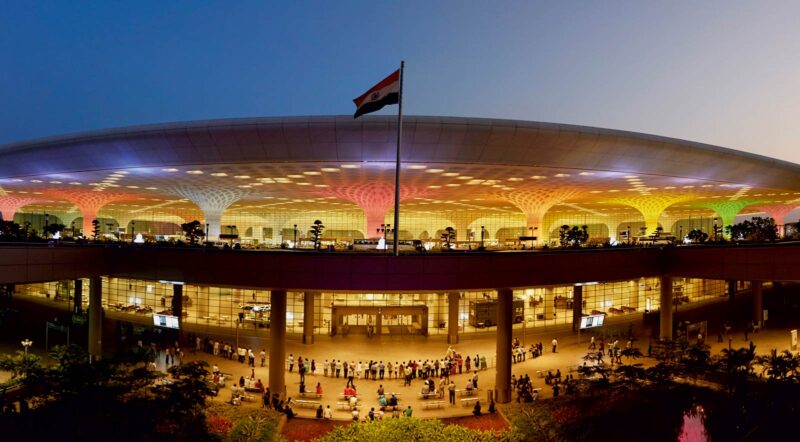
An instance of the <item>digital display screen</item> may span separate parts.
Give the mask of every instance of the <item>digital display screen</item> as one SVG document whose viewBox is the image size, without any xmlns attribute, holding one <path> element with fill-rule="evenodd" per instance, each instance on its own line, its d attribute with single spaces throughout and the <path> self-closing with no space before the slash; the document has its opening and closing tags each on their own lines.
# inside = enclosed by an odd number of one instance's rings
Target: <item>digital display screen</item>
<svg viewBox="0 0 800 442">
<path fill-rule="evenodd" d="M 153 314 L 153 321 L 155 326 L 170 328 L 177 329 L 179 328 L 179 324 L 178 317 L 174 316 L 158 314 Z"/>
<path fill-rule="evenodd" d="M 580 329 L 584 329 L 598 327 L 602 326 L 604 322 L 605 314 L 601 315 L 595 315 L 585 316 L 581 317 Z"/>
</svg>

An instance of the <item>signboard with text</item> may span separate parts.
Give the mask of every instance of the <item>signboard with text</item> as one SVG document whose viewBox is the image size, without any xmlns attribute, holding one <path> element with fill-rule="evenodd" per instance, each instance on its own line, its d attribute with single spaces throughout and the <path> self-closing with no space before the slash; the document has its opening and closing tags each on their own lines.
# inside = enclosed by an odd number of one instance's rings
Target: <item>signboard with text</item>
<svg viewBox="0 0 800 442">
<path fill-rule="evenodd" d="M 598 327 L 602 326 L 604 322 L 605 314 L 601 314 L 597 315 L 593 315 L 585 316 L 581 317 L 580 329 L 585 329 Z"/>
</svg>

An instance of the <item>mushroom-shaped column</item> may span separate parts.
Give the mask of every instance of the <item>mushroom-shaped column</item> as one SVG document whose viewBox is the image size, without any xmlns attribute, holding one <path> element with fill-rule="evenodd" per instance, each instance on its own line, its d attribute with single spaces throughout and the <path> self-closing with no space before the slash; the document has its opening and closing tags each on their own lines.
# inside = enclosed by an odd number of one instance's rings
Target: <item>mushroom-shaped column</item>
<svg viewBox="0 0 800 442">
<path fill-rule="evenodd" d="M 644 218 L 646 230 L 648 234 L 652 234 L 656 232 L 662 213 L 669 207 L 675 204 L 692 200 L 696 198 L 695 196 L 690 194 L 684 195 L 657 195 L 642 195 L 623 197 L 619 197 L 608 200 L 608 202 L 626 205 L 634 208 L 640 212 Z"/>
<path fill-rule="evenodd" d="M 774 219 L 775 222 L 778 226 L 778 232 L 780 236 L 784 236 L 784 227 L 786 216 L 798 206 L 795 204 L 772 204 L 768 205 L 753 206 L 753 208 L 767 214 Z"/>
<path fill-rule="evenodd" d="M 543 222 L 545 214 L 555 205 L 579 194 L 580 190 L 576 188 L 564 187 L 554 187 L 540 186 L 542 187 L 528 188 L 508 191 L 500 193 L 499 195 L 513 204 L 523 212 L 526 218 L 526 227 L 529 233 L 543 238 L 550 234 L 541 230 L 545 227 Z"/>
<path fill-rule="evenodd" d="M 756 200 L 738 200 L 726 200 L 704 201 L 694 204 L 698 207 L 706 208 L 715 211 L 720 217 L 722 223 L 717 226 L 725 232 L 725 226 L 733 225 L 737 214 L 745 207 L 760 203 L 762 201 Z M 724 232 L 723 235 L 728 236 Z"/>
<path fill-rule="evenodd" d="M 364 211 L 366 218 L 366 224 L 364 234 L 366 238 L 378 236 L 378 231 L 385 222 L 386 216 L 394 204 L 394 185 L 382 182 L 361 182 L 353 184 L 348 184 L 331 187 L 325 194 L 348 200 L 356 204 Z M 428 189 L 421 189 L 400 185 L 400 201 L 429 194 Z"/>
<path fill-rule="evenodd" d="M 247 195 L 243 192 L 232 189 L 214 189 L 196 188 L 185 186 L 175 186 L 166 190 L 170 192 L 188 199 L 198 206 L 202 212 L 208 232 L 207 240 L 213 241 L 218 239 L 221 231 L 221 219 L 223 213 L 230 205 Z"/>
<path fill-rule="evenodd" d="M 48 191 L 48 194 L 67 200 L 78 206 L 83 218 L 82 228 L 83 236 L 88 236 L 93 230 L 93 226 L 92 222 L 96 219 L 101 208 L 111 202 L 134 198 L 134 195 L 109 192 L 97 189 L 99 190 L 85 190 L 72 191 L 54 190 Z"/>
<path fill-rule="evenodd" d="M 0 189 L 0 219 L 7 221 L 13 221 L 14 215 L 19 209 L 26 205 L 35 203 L 42 200 L 33 197 L 13 196 L 5 192 Z"/>
<path fill-rule="evenodd" d="M 457 241 L 466 241 L 470 240 L 468 233 L 469 233 L 469 226 L 482 216 L 482 214 L 477 212 L 460 212 L 456 213 L 448 213 L 448 217 L 452 226 L 456 229 Z M 480 241 L 480 228 L 478 227 L 478 232 L 475 236 L 476 240 Z"/>
</svg>

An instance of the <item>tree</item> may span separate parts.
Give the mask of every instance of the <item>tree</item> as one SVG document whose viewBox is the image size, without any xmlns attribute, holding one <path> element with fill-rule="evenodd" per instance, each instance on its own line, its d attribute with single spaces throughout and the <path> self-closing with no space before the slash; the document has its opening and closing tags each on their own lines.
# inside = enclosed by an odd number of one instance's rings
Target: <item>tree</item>
<svg viewBox="0 0 800 442">
<path fill-rule="evenodd" d="M 737 224 L 726 226 L 725 230 L 733 241 L 771 242 L 778 240 L 778 229 L 773 218 L 769 217 L 765 218 L 759 217 L 754 217 Z"/>
<path fill-rule="evenodd" d="M 693 243 L 702 243 L 706 242 L 708 238 L 708 234 L 699 229 L 693 229 L 687 233 L 686 237 Z"/>
<path fill-rule="evenodd" d="M 445 249 L 448 250 L 452 249 L 452 244 L 456 239 L 456 230 L 452 227 L 446 227 L 444 231 L 441 236 L 441 240 L 443 241 Z"/>
<path fill-rule="evenodd" d="M 188 223 L 181 224 L 181 228 L 185 236 L 191 245 L 197 244 L 198 239 L 205 237 L 205 233 L 202 225 L 197 219 Z"/>
<path fill-rule="evenodd" d="M 319 250 L 321 246 L 322 231 L 323 232 L 325 228 L 321 220 L 315 220 L 310 228 L 309 233 L 311 237 L 314 244 L 314 249 Z"/>
<path fill-rule="evenodd" d="M 95 219 L 91 222 L 92 226 L 92 237 L 94 241 L 98 240 L 100 233 L 100 224 L 99 220 Z"/>
<path fill-rule="evenodd" d="M 19 240 L 23 239 L 21 227 L 20 225 L 12 221 L 8 221 L 2 220 L 0 223 L 0 238 L 4 241 L 15 240 Z"/>
<path fill-rule="evenodd" d="M 589 239 L 588 228 L 587 224 L 579 227 L 575 226 L 562 225 L 559 231 L 559 238 L 561 247 L 579 247 Z"/>
</svg>

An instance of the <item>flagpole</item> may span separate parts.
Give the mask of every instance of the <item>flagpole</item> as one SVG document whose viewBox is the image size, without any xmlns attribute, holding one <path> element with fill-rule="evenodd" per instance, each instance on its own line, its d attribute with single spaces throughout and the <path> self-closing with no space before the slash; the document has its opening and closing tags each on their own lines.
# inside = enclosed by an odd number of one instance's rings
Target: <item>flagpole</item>
<svg viewBox="0 0 800 442">
<path fill-rule="evenodd" d="M 397 144 L 396 153 L 395 191 L 394 212 L 394 233 L 393 238 L 394 256 L 399 256 L 398 238 L 399 232 L 399 219 L 400 183 L 401 159 L 402 128 L 403 122 L 402 116 L 403 92 L 404 61 L 401 61 L 399 81 L 398 112 Z"/>
</svg>

